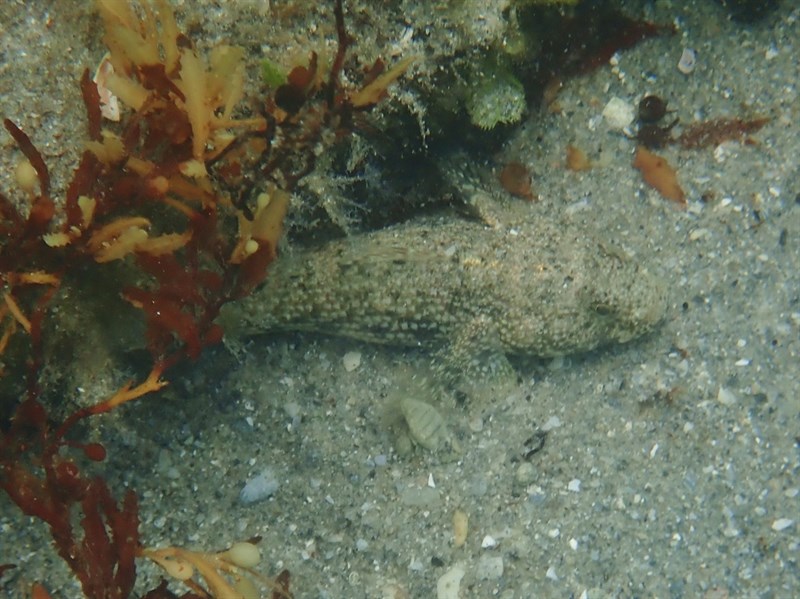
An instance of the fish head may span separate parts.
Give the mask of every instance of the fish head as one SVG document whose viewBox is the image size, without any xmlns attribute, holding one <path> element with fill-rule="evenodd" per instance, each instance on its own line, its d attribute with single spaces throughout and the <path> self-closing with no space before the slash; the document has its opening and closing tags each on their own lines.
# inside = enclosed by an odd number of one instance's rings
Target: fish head
<svg viewBox="0 0 800 599">
<path fill-rule="evenodd" d="M 593 244 L 587 259 L 590 263 L 589 272 L 594 274 L 585 280 L 581 298 L 586 325 L 591 328 L 599 344 L 624 343 L 653 331 L 665 319 L 668 303 L 667 288 L 663 279 L 617 248 L 601 243 Z"/>
</svg>

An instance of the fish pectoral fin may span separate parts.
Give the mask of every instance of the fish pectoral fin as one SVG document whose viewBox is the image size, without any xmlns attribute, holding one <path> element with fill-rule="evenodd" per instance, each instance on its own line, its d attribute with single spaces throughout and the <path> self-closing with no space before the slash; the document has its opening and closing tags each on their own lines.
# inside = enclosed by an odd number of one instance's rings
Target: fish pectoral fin
<svg viewBox="0 0 800 599">
<path fill-rule="evenodd" d="M 447 382 L 458 388 L 471 388 L 489 386 L 494 387 L 499 383 L 516 382 L 517 376 L 516 372 L 503 351 L 495 326 L 488 317 L 482 316 L 473 319 L 459 330 L 449 343 L 436 354 L 436 371 L 442 375 Z"/>
</svg>

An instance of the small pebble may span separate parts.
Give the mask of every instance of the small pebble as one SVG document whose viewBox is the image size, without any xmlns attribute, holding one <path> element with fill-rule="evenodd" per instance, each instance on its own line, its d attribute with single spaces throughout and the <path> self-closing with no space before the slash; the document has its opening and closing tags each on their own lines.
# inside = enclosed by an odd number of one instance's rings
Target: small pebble
<svg viewBox="0 0 800 599">
<path fill-rule="evenodd" d="M 351 372 L 355 370 L 360 366 L 361 362 L 361 353 L 356 351 L 346 352 L 343 358 L 343 363 L 344 367 L 347 372 Z"/>
<path fill-rule="evenodd" d="M 782 531 L 790 527 L 794 524 L 794 520 L 786 518 L 780 518 L 775 520 L 772 524 L 772 529 L 778 532 Z"/>
<path fill-rule="evenodd" d="M 548 432 L 561 426 L 561 420 L 556 416 L 552 416 L 542 425 L 541 430 L 547 432 Z"/>
<path fill-rule="evenodd" d="M 570 538 L 569 542 L 568 543 L 571 549 L 573 550 L 577 550 L 579 545 L 577 540 L 574 538 Z"/>
<path fill-rule="evenodd" d="M 581 481 L 578 479 L 572 479 L 568 484 L 568 490 L 572 492 L 580 492 Z"/>
<path fill-rule="evenodd" d="M 634 121 L 636 114 L 634 106 L 622 99 L 614 96 L 606 105 L 602 113 L 603 117 L 612 129 L 618 130 L 622 130 L 629 126 Z"/>
<path fill-rule="evenodd" d="M 481 548 L 486 549 L 490 549 L 495 548 L 498 544 L 497 540 L 490 535 L 486 535 L 483 539 L 481 543 Z"/>
<path fill-rule="evenodd" d="M 522 462 L 518 467 L 515 474 L 515 478 L 517 483 L 524 485 L 530 484 L 536 479 L 537 473 L 536 468 L 529 462 Z"/>
<path fill-rule="evenodd" d="M 717 401 L 723 405 L 728 406 L 734 405 L 737 401 L 737 397 L 733 392 L 728 389 L 724 387 L 720 387 L 718 391 L 717 397 Z"/>
<path fill-rule="evenodd" d="M 245 505 L 249 505 L 265 499 L 274 494 L 279 489 L 280 484 L 272 470 L 266 469 L 259 474 L 247 480 L 239 495 L 240 502 Z"/>
<path fill-rule="evenodd" d="M 501 556 L 483 555 L 478 561 L 476 573 L 478 578 L 482 580 L 497 580 L 503 575 L 504 569 L 503 559 Z"/>
<path fill-rule="evenodd" d="M 460 592 L 460 583 L 466 572 L 464 566 L 460 564 L 455 564 L 437 580 L 437 599 L 459 599 L 461 595 Z"/>
</svg>

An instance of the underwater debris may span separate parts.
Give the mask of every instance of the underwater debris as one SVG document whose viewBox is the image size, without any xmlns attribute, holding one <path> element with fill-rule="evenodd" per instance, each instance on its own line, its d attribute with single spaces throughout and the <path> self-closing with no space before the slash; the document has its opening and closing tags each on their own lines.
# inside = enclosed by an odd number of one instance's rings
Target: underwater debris
<svg viewBox="0 0 800 599">
<path fill-rule="evenodd" d="M 468 534 L 469 525 L 468 527 L 469 517 L 462 509 L 456 509 L 453 514 L 452 522 L 453 524 L 453 546 L 457 548 L 461 547 L 465 544 Z"/>
<path fill-rule="evenodd" d="M 504 189 L 514 196 L 531 201 L 536 200 L 537 196 L 532 190 L 532 184 L 530 172 L 526 166 L 519 162 L 515 161 L 510 161 L 503 166 L 498 176 L 500 182 Z"/>
<path fill-rule="evenodd" d="M 756 143 L 749 137 L 749 134 L 757 132 L 771 120 L 768 116 L 746 120 L 741 118 L 719 118 L 693 124 L 687 127 L 675 141 L 685 149 L 700 149 L 717 146 L 727 141 L 736 140 L 746 144 L 752 144 Z"/>
<path fill-rule="evenodd" d="M 438 410 L 429 403 L 406 396 L 407 390 L 389 400 L 386 404 L 383 417 L 384 423 L 394 435 L 395 450 L 401 455 L 410 453 L 414 446 L 418 446 L 430 451 L 437 451 L 446 445 L 451 439 L 451 434 L 444 419 Z"/>
<path fill-rule="evenodd" d="M 661 120 L 667 114 L 667 102 L 658 96 L 652 94 L 648 94 L 643 97 L 638 104 L 637 109 L 637 117 L 641 123 L 655 123 Z"/>
<path fill-rule="evenodd" d="M 273 471 L 268 468 L 266 468 L 258 474 L 248 479 L 239 494 L 239 500 L 242 505 L 249 505 L 261 501 L 268 498 L 276 493 L 280 487 L 280 482 Z"/>
<path fill-rule="evenodd" d="M 676 142 L 676 139 L 672 136 L 672 131 L 679 122 L 677 118 L 665 126 L 658 125 L 657 123 L 648 123 L 640 124 L 636 134 L 636 139 L 639 144 L 650 149 L 659 149 Z"/>
<path fill-rule="evenodd" d="M 668 113 L 667 102 L 655 95 L 650 94 L 643 97 L 639 102 L 637 110 L 638 128 L 635 136 L 638 143 L 649 149 L 658 149 L 675 142 L 675 138 L 672 135 L 672 130 L 680 121 L 676 117 L 672 122 L 664 126 L 657 124 Z"/>
<path fill-rule="evenodd" d="M 633 166 L 640 171 L 645 182 L 659 192 L 663 197 L 681 205 L 686 205 L 686 196 L 679 184 L 676 172 L 663 157 L 651 152 L 643 146 L 637 146 Z"/>
<path fill-rule="evenodd" d="M 566 168 L 571 171 L 578 172 L 590 170 L 593 166 L 591 161 L 583 150 L 569 143 L 566 148 Z"/>
</svg>

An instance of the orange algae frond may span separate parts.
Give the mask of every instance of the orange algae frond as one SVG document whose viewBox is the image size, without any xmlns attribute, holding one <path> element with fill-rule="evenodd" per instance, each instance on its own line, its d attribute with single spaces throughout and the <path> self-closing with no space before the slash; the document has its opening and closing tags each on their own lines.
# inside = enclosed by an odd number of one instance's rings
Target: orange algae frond
<svg viewBox="0 0 800 599">
<path fill-rule="evenodd" d="M 645 182 L 654 188 L 665 198 L 682 205 L 686 205 L 686 196 L 678 181 L 676 171 L 663 157 L 651 152 L 642 146 L 638 146 L 633 163 L 634 167 L 640 171 Z"/>
<path fill-rule="evenodd" d="M 225 148 L 231 139 L 223 134 L 224 130 L 235 127 L 263 130 L 267 122 L 260 118 L 238 121 L 233 118 L 233 111 L 244 94 L 244 54 L 241 49 L 228 46 L 220 46 L 212 50 L 208 65 L 190 45 L 178 44 L 179 39 L 187 41 L 179 32 L 173 14 L 166 1 L 158 0 L 153 8 L 149 2 L 142 1 L 141 8 L 144 16 L 140 21 L 129 3 L 110 0 L 98 0 L 97 5 L 106 29 L 105 41 L 110 50 L 109 60 L 115 72 L 106 75 L 106 86 L 126 104 L 136 110 L 144 110 L 166 100 L 179 109 L 191 127 L 192 158 L 203 162 L 208 152 Z"/>
<path fill-rule="evenodd" d="M 350 102 L 354 108 L 362 108 L 377 104 L 385 95 L 388 87 L 406 72 L 415 59 L 412 55 L 401 60 L 389 70 L 379 75 L 372 81 L 350 96 Z"/>
<path fill-rule="evenodd" d="M 184 584 L 202 597 L 228 598 L 232 599 L 261 596 L 257 590 L 255 580 L 272 591 L 271 596 L 276 599 L 291 599 L 288 571 L 284 570 L 274 580 L 263 577 L 253 569 L 261 561 L 261 555 L 256 543 L 261 539 L 257 537 L 247 541 L 234 543 L 229 549 L 213 553 L 193 551 L 181 547 L 147 548 L 141 549 L 141 555 L 157 564 L 168 575 Z"/>
</svg>

